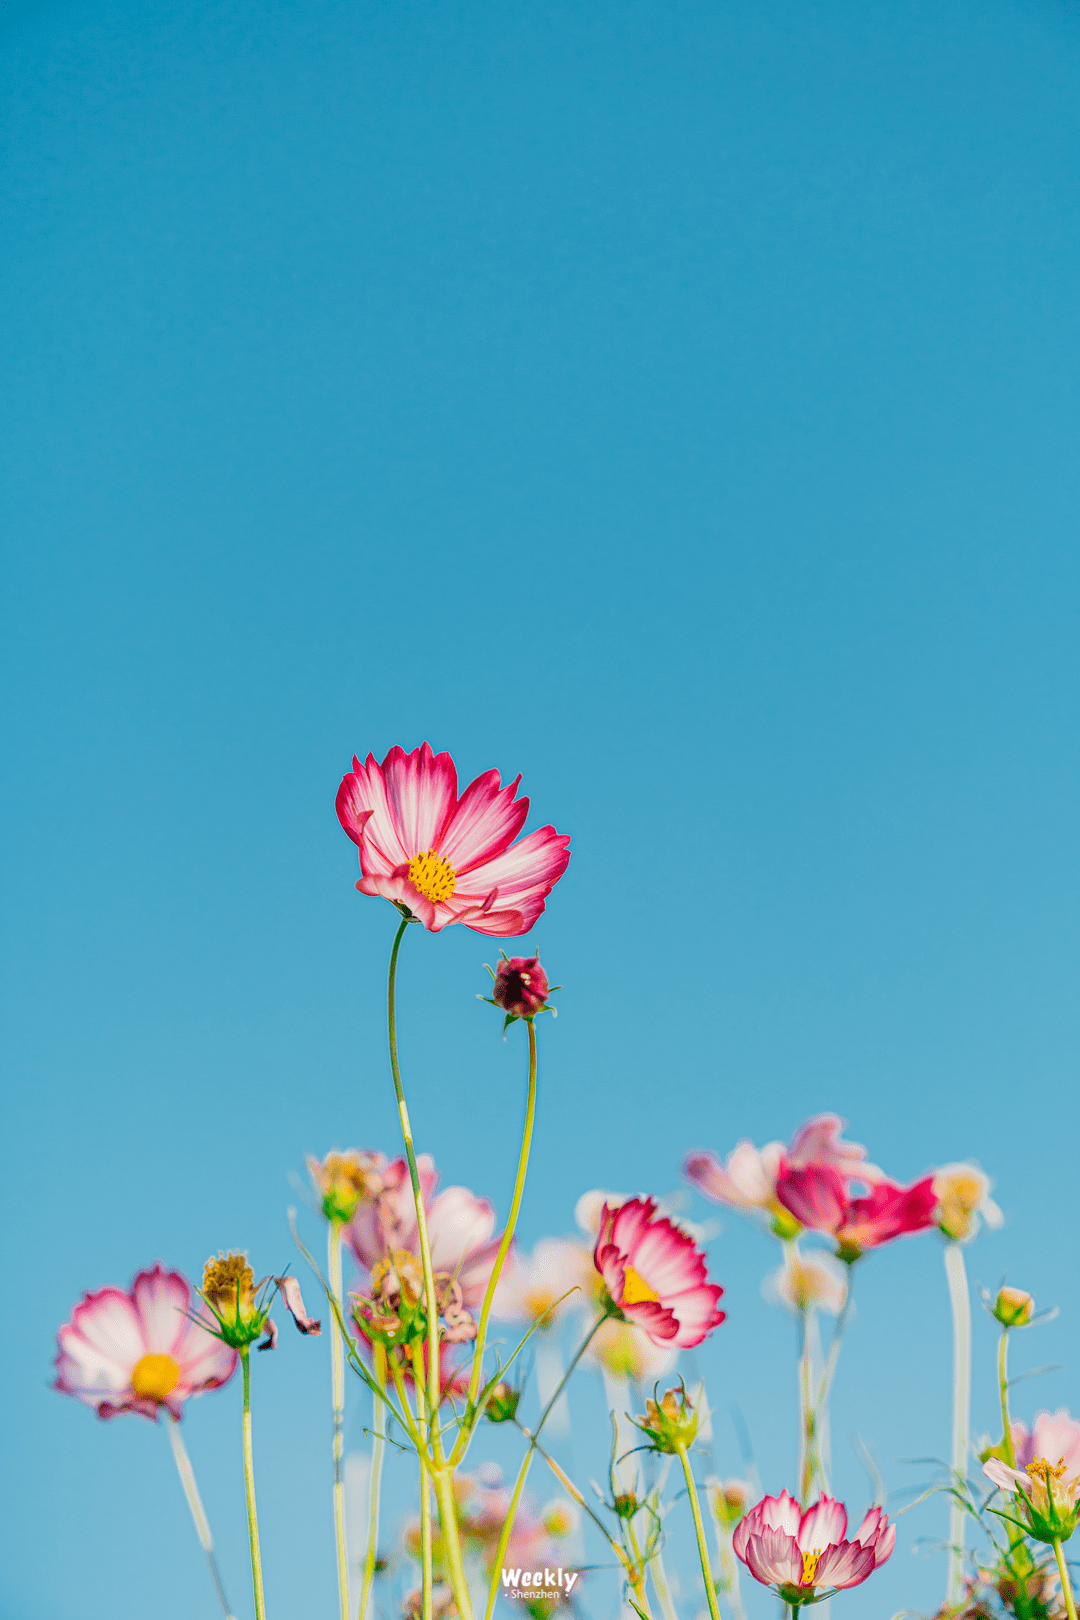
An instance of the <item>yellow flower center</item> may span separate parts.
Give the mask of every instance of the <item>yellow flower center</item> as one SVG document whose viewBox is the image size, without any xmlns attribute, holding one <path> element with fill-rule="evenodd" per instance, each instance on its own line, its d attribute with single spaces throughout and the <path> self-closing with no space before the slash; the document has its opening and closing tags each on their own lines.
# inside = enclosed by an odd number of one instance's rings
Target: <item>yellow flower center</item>
<svg viewBox="0 0 1080 1620">
<path fill-rule="evenodd" d="M 558 1296 L 549 1291 L 535 1290 L 527 1293 L 524 1301 L 526 1309 L 530 1316 L 537 1319 L 545 1315 L 554 1304 Z M 544 1323 L 545 1327 L 552 1325 L 552 1320 L 549 1316 Z"/>
<path fill-rule="evenodd" d="M 802 1564 L 801 1585 L 812 1585 L 815 1580 L 819 1563 L 822 1556 L 822 1550 L 815 1550 L 810 1552 L 802 1551 Z"/>
<path fill-rule="evenodd" d="M 457 878 L 454 868 L 433 849 L 412 858 L 409 863 L 409 879 L 424 897 L 435 904 L 450 899 L 457 888 Z"/>
<path fill-rule="evenodd" d="M 659 1296 L 638 1273 L 632 1267 L 626 1266 L 624 1276 L 624 1284 L 621 1304 L 633 1304 L 647 1302 L 659 1302 Z"/>
<path fill-rule="evenodd" d="M 1026 1471 L 1033 1480 L 1037 1480 L 1050 1488 L 1053 1481 L 1062 1479 L 1067 1472 L 1067 1467 L 1064 1457 L 1061 1457 L 1057 1465 L 1051 1465 L 1047 1459 L 1037 1458 L 1027 1465 Z"/>
<path fill-rule="evenodd" d="M 131 1385 L 134 1394 L 142 1399 L 161 1401 L 174 1390 L 180 1379 L 180 1367 L 172 1357 L 160 1354 L 147 1354 L 141 1358 L 132 1372 Z"/>
</svg>

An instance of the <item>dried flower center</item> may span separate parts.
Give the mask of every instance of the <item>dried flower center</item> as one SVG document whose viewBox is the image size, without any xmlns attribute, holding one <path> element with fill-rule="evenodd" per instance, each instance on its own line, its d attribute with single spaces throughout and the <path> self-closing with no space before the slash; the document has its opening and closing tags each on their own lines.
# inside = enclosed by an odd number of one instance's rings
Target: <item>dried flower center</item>
<svg viewBox="0 0 1080 1620">
<path fill-rule="evenodd" d="M 171 1356 L 159 1354 L 148 1354 L 141 1358 L 132 1372 L 131 1387 L 137 1398 L 161 1401 L 173 1391 L 179 1382 L 181 1370 L 177 1362 Z"/>
<path fill-rule="evenodd" d="M 659 1302 L 659 1296 L 640 1275 L 637 1271 L 628 1265 L 625 1269 L 622 1299 L 623 1304 L 634 1304 L 646 1302 Z"/>
<path fill-rule="evenodd" d="M 802 1563 L 801 1585 L 812 1585 L 815 1580 L 818 1568 L 822 1555 L 822 1549 L 808 1552 L 804 1551 L 801 1553 Z"/>
<path fill-rule="evenodd" d="M 457 888 L 457 875 L 451 864 L 432 849 L 409 859 L 409 879 L 424 897 L 435 904 L 450 899 Z"/>
</svg>

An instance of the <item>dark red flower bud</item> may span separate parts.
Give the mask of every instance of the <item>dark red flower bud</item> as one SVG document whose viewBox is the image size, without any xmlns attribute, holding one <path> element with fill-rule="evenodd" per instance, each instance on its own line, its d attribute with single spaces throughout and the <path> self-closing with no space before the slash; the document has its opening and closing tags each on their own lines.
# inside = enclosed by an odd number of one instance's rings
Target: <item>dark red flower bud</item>
<svg viewBox="0 0 1080 1620">
<path fill-rule="evenodd" d="M 545 1007 L 550 988 L 548 979 L 537 957 L 515 957 L 501 959 L 496 969 L 492 1000 L 512 1017 L 531 1018 Z"/>
</svg>

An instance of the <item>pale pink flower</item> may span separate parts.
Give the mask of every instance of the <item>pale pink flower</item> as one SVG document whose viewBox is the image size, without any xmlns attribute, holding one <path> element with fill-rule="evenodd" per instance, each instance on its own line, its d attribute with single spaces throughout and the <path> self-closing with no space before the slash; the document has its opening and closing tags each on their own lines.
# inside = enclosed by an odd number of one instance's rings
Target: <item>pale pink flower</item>
<svg viewBox="0 0 1080 1620">
<path fill-rule="evenodd" d="M 613 1209 L 603 1206 L 593 1262 L 615 1307 L 626 1319 L 642 1329 L 653 1342 L 681 1349 L 696 1346 L 724 1320 L 726 1314 L 716 1307 L 724 1289 L 707 1281 L 705 1258 L 692 1239 L 667 1218 L 657 1218 L 657 1204 L 650 1198 L 637 1198 Z"/>
<path fill-rule="evenodd" d="M 843 1504 L 825 1495 L 803 1513 L 797 1501 L 784 1490 L 779 1497 L 767 1496 L 741 1518 L 733 1534 L 733 1550 L 758 1581 L 773 1588 L 792 1607 L 811 1602 L 828 1593 L 860 1584 L 891 1555 L 895 1542 L 895 1530 L 880 1507 L 870 1508 L 851 1541 L 847 1540 L 847 1513 Z"/>
<path fill-rule="evenodd" d="M 1044 1410 L 1037 1414 L 1032 1429 L 1019 1421 L 1011 1423 L 1011 1433 L 1017 1468 L 1024 1469 L 1038 1457 L 1064 1460 L 1069 1473 L 1080 1473 L 1080 1422 L 1072 1418 L 1067 1408 L 1062 1407 L 1053 1413 Z"/>
<path fill-rule="evenodd" d="M 1011 1491 L 1031 1534 L 1041 1541 L 1051 1542 L 1070 1539 L 1075 1528 L 1080 1502 L 1080 1476 L 1061 1455 L 1057 1463 L 1050 1460 L 1050 1456 L 1035 1456 L 1022 1471 L 1010 1467 L 998 1457 L 987 1458 L 982 1471 L 999 1489 Z"/>
<path fill-rule="evenodd" d="M 610 1317 L 595 1333 L 585 1353 L 584 1360 L 598 1367 L 611 1378 L 650 1387 L 672 1370 L 678 1359 L 677 1349 L 656 1343 L 632 1322 Z"/>
<path fill-rule="evenodd" d="M 463 1305 L 470 1310 L 481 1303 L 501 1240 L 493 1236 L 496 1216 L 492 1205 L 461 1186 L 450 1186 L 436 1193 L 439 1178 L 431 1155 L 421 1154 L 417 1159 L 434 1272 L 449 1274 L 461 1287 Z M 382 1187 L 375 1199 L 361 1204 L 343 1232 L 358 1261 L 369 1273 L 378 1263 L 403 1252 L 420 1260 L 419 1232 L 408 1164 L 403 1157 L 388 1165 L 382 1173 Z"/>
<path fill-rule="evenodd" d="M 695 1150 L 685 1159 L 684 1174 L 708 1199 L 746 1213 L 784 1219 L 784 1212 L 777 1198 L 777 1183 L 782 1170 L 802 1169 L 812 1165 L 831 1165 L 844 1177 L 860 1180 L 868 1185 L 881 1178 L 882 1171 L 866 1161 L 864 1147 L 841 1139 L 846 1122 L 830 1112 L 810 1118 L 797 1130 L 789 1146 L 775 1140 L 758 1149 L 748 1138 L 740 1141 L 723 1164 L 712 1150 Z"/>
<path fill-rule="evenodd" d="M 832 1234 L 837 1240 L 841 1258 L 850 1262 L 865 1252 L 897 1237 L 933 1227 L 937 1203 L 932 1176 L 906 1187 L 883 1178 L 872 1185 L 867 1196 L 853 1197 L 842 1173 L 831 1166 L 812 1165 L 804 1169 L 783 1168 L 777 1183 L 777 1197 L 782 1206 L 803 1226 Z"/>
<path fill-rule="evenodd" d="M 770 1303 L 779 1304 L 796 1314 L 817 1308 L 837 1316 L 845 1303 L 848 1286 L 848 1267 L 833 1255 L 822 1252 L 788 1255 L 776 1270 L 762 1280 L 762 1295 Z"/>
<path fill-rule="evenodd" d="M 338 792 L 336 806 L 341 825 L 358 847 L 362 876 L 356 886 L 364 894 L 382 896 L 404 907 L 433 932 L 456 922 L 488 935 L 513 936 L 527 933 L 543 911 L 546 897 L 567 867 L 569 838 L 547 825 L 517 840 L 529 810 L 529 800 L 515 798 L 520 777 L 503 789 L 497 771 L 483 772 L 458 797 L 456 768 L 449 753 L 435 755 L 427 743 L 407 754 L 399 747 L 392 748 L 380 766 L 371 754 L 363 764 L 356 757 Z"/>
<path fill-rule="evenodd" d="M 572 1239 L 554 1237 L 540 1240 L 529 1255 L 512 1249 L 501 1274 L 494 1298 L 493 1313 L 500 1320 L 524 1324 L 541 1322 L 541 1331 L 558 1326 L 568 1314 L 581 1308 L 595 1293 L 595 1278 L 591 1250 L 585 1244 Z"/>
<path fill-rule="evenodd" d="M 179 1420 L 185 1400 L 226 1383 L 237 1367 L 237 1353 L 192 1319 L 192 1289 L 182 1274 L 156 1266 L 135 1276 L 130 1293 L 111 1286 L 86 1295 L 73 1309 L 70 1321 L 59 1328 L 55 1388 L 80 1400 L 106 1419 L 130 1410 L 155 1421 L 162 1407 Z"/>
<path fill-rule="evenodd" d="M 957 1241 L 967 1241 L 976 1235 L 983 1219 L 991 1229 L 999 1228 L 1003 1222 L 1002 1212 L 990 1195 L 994 1183 L 976 1163 L 969 1161 L 944 1165 L 933 1173 L 933 1185 L 938 1204 L 936 1215 L 938 1224 L 946 1236 Z"/>
</svg>

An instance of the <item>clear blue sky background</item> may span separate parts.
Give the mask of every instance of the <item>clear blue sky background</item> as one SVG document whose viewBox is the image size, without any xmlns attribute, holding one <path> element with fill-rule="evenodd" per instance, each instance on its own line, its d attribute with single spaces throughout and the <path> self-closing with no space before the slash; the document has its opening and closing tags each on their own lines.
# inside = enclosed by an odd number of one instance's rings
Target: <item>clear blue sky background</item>
<svg viewBox="0 0 1080 1620">
<path fill-rule="evenodd" d="M 535 817 L 574 835 L 572 865 L 534 936 L 563 991 L 558 1022 L 544 1029 L 537 1167 L 522 1219 L 526 1238 L 567 1228 L 584 1187 L 672 1190 L 686 1148 L 787 1135 L 808 1112 L 830 1106 L 897 1176 L 972 1154 L 994 1174 L 1009 1223 L 970 1252 L 976 1278 L 1024 1283 L 1063 1313 L 1018 1359 L 1074 1364 L 1018 1391 L 1019 1410 L 1080 1400 L 1076 1379 L 1077 771 L 1080 11 L 1070 0 L 538 0 L 538 4 L 8 0 L 2 33 L 4 708 L 6 1414 L 1 1602 L 5 1620 L 186 1620 L 214 1609 L 162 1436 L 136 1419 L 106 1425 L 47 1390 L 55 1329 L 78 1295 L 160 1257 L 193 1273 L 216 1246 L 245 1245 L 263 1270 L 286 1262 L 287 1172 L 334 1144 L 395 1145 L 380 1001 L 393 915 L 354 892 L 355 852 L 336 826 L 332 796 L 353 751 L 430 740 L 476 770 L 524 771 Z M 403 1057 L 421 1146 L 505 1211 L 522 1096 L 522 1050 L 475 1001 L 491 945 L 462 929 L 409 939 L 402 966 Z M 948 1310 L 937 1238 L 921 1238 L 868 1261 L 834 1411 L 837 1485 L 858 1506 L 869 1490 L 850 1435 L 875 1443 L 894 1492 L 916 1485 L 948 1445 Z M 325 1347 L 291 1335 L 257 1367 L 257 1446 L 272 1615 L 332 1615 Z M 731 1316 L 701 1357 L 718 1407 L 740 1402 L 769 1488 L 793 1478 L 792 1330 L 757 1294 L 771 1247 L 732 1217 L 710 1249 Z M 247 1614 L 236 1388 L 193 1406 L 187 1428 L 240 1614 Z M 940 1498 L 907 1516 L 890 1569 L 835 1607 L 851 1620 L 939 1603 L 944 1561 L 911 1550 L 946 1527 Z M 978 1324 L 975 1427 L 992 1421 L 989 1325 Z M 732 1427 L 717 1418 L 724 1471 L 739 1465 Z M 578 1442 L 583 1475 L 603 1468 L 600 1439 Z"/>
</svg>

